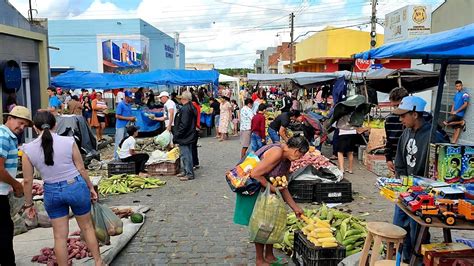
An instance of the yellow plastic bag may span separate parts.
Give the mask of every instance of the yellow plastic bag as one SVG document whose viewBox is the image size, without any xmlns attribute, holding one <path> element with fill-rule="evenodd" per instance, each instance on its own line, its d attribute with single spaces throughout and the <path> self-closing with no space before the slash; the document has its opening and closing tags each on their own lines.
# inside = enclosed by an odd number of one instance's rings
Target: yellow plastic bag
<svg viewBox="0 0 474 266">
<path fill-rule="evenodd" d="M 287 215 L 285 203 L 279 191 L 277 190 L 276 194 L 271 194 L 269 183 L 266 188 L 265 192 L 259 194 L 256 202 L 253 211 L 249 224 L 250 240 L 252 242 L 264 244 L 271 244 L 280 243 L 283 239 L 286 226 L 286 219 Z"/>
</svg>

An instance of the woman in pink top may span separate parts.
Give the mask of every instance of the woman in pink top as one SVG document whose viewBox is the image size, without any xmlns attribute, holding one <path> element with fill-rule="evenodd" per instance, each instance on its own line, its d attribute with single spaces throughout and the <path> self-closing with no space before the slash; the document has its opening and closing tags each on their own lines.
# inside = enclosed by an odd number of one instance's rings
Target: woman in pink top
<svg viewBox="0 0 474 266">
<path fill-rule="evenodd" d="M 23 150 L 22 162 L 24 181 L 25 211 L 31 219 L 37 214 L 32 199 L 33 166 L 39 171 L 44 181 L 44 205 L 52 224 L 55 242 L 54 248 L 58 265 L 68 265 L 67 239 L 69 234 L 69 208 L 71 208 L 89 249 L 94 259 L 96 265 L 103 265 L 90 213 L 91 207 L 91 200 L 96 201 L 98 197 L 88 176 L 78 147 L 72 137 L 60 136 L 52 132 L 56 124 L 55 116 L 49 112 L 39 111 L 34 118 L 34 128 L 39 137 L 33 141 L 24 145 Z"/>
</svg>

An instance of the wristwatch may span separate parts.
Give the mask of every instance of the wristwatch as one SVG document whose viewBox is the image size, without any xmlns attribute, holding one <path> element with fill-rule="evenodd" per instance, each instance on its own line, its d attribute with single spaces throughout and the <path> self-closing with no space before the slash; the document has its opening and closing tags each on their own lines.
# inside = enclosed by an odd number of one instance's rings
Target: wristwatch
<svg viewBox="0 0 474 266">
<path fill-rule="evenodd" d="M 26 209 L 34 206 L 34 205 L 33 201 L 32 203 L 28 205 L 24 204 L 23 207 L 23 209 Z"/>
</svg>

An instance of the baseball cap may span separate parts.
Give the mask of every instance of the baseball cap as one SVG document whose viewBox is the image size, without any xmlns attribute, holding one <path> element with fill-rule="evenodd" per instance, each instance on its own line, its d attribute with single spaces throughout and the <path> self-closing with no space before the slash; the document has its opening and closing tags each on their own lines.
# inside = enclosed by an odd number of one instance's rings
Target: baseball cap
<svg viewBox="0 0 474 266">
<path fill-rule="evenodd" d="M 158 98 L 165 97 L 169 97 L 169 93 L 165 91 L 164 91 L 160 93 L 158 97 Z"/>
<path fill-rule="evenodd" d="M 128 97 L 133 98 L 133 93 L 130 91 L 125 91 L 124 93 L 125 97 Z"/>
<path fill-rule="evenodd" d="M 402 99 L 402 100 L 398 108 L 393 111 L 394 114 L 398 115 L 402 115 L 406 113 L 414 111 L 417 112 L 421 112 L 425 111 L 426 101 L 419 97 L 415 96 L 407 96 Z"/>
</svg>

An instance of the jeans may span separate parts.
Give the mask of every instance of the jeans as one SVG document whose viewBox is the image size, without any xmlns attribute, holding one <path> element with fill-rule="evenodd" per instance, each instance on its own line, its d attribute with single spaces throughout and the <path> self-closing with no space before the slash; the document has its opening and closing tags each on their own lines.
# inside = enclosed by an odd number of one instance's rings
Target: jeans
<svg viewBox="0 0 474 266">
<path fill-rule="evenodd" d="M 262 142 L 262 138 L 258 135 L 257 134 L 252 132 L 251 135 L 251 145 L 250 143 L 251 150 L 255 152 L 265 145 L 265 144 L 266 143 Z"/>
<path fill-rule="evenodd" d="M 199 166 L 198 149 L 197 145 L 198 141 L 198 138 L 196 138 L 196 140 L 191 144 L 192 146 L 192 154 L 193 162 L 193 166 Z"/>
<path fill-rule="evenodd" d="M 122 127 L 124 128 L 116 128 L 115 137 L 114 155 L 114 159 L 119 160 L 119 159 L 118 155 L 117 150 L 122 139 L 126 137 L 127 133 L 126 132 L 126 127 Z"/>
<path fill-rule="evenodd" d="M 10 208 L 8 196 L 4 195 L 0 195 L 0 255 L 0 265 L 15 265 L 15 256 L 13 247 L 14 225 L 12 220 L 10 216 Z"/>
<path fill-rule="evenodd" d="M 54 183 L 44 183 L 44 205 L 50 219 L 60 218 L 69 215 L 69 209 L 70 207 L 76 216 L 84 215 L 90 212 L 91 208 L 91 204 L 90 191 L 83 177 L 79 175 L 71 179 Z"/>
<path fill-rule="evenodd" d="M 410 260 L 411 256 L 413 253 L 414 246 L 416 242 L 417 236 L 418 223 L 407 215 L 399 206 L 395 205 L 393 224 L 398 226 L 406 230 L 407 234 L 403 243 L 403 250 L 402 252 L 403 256 L 403 260 Z M 427 241 L 425 242 L 429 243 L 430 237 L 428 233 Z"/>
<path fill-rule="evenodd" d="M 280 137 L 277 131 L 276 131 L 272 128 L 268 127 L 268 134 L 270 138 L 272 141 L 272 143 L 279 143 L 280 141 Z"/>
<path fill-rule="evenodd" d="M 137 174 L 137 175 L 141 172 L 145 172 L 145 165 L 149 158 L 149 155 L 144 153 L 137 153 L 139 154 L 134 154 L 128 157 L 121 159 L 121 161 L 126 162 L 135 162 L 135 174 Z"/>
<path fill-rule="evenodd" d="M 216 129 L 216 133 L 218 130 L 220 118 L 220 115 L 218 114 L 216 116 L 215 114 L 214 120 L 214 124 Z"/>
<path fill-rule="evenodd" d="M 180 158 L 181 166 L 183 169 L 183 173 L 188 177 L 192 179 L 194 178 L 193 166 L 192 145 L 193 144 L 188 144 L 186 145 L 179 145 L 180 153 Z"/>
</svg>

